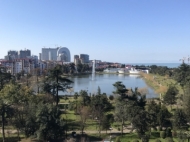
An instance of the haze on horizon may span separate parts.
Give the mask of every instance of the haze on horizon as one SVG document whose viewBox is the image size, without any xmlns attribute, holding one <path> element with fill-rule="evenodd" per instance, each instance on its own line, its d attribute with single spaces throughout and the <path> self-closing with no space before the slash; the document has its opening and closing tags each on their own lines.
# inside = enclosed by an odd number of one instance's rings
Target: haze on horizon
<svg viewBox="0 0 190 142">
<path fill-rule="evenodd" d="M 21 0 L 17 1 L 13 0 L 1 1 L 0 2 L 0 58 L 4 58 L 8 50 L 17 50 L 30 49 L 33 55 L 38 55 L 43 47 L 52 48 L 59 46 L 70 48 L 72 61 L 74 55 L 82 53 L 89 54 L 90 59 L 98 59 L 104 61 L 127 63 L 180 63 L 179 59 L 190 55 L 189 44 L 190 46 L 190 7 L 190 0 L 184 0 L 183 1 L 175 0 L 123 0 L 115 1 L 117 0 L 82 0 L 78 1 L 70 0 L 57 0 L 53 1 L 41 0 Z"/>
</svg>

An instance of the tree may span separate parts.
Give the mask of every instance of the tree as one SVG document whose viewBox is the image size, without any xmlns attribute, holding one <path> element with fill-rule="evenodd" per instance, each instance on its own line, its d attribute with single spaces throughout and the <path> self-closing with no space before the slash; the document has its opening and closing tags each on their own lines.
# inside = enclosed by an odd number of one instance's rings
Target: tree
<svg viewBox="0 0 190 142">
<path fill-rule="evenodd" d="M 31 89 L 26 86 L 23 86 L 14 82 L 12 82 L 10 83 L 5 85 L 3 89 L 0 92 L 1 108 L 2 124 L 3 126 L 6 119 L 7 118 L 14 118 L 9 120 L 12 120 L 10 121 L 17 130 L 18 134 L 18 138 L 19 136 L 19 132 L 24 126 L 25 114 L 24 116 L 25 111 L 25 107 L 26 107 L 29 100 L 29 99 L 33 93 Z M 2 127 L 3 129 L 5 128 L 3 127 Z"/>
<path fill-rule="evenodd" d="M 176 97 L 179 91 L 178 90 L 175 86 L 169 86 L 169 87 L 164 97 L 163 96 L 164 103 L 171 105 L 172 108 L 172 105 L 176 103 Z"/>
<path fill-rule="evenodd" d="M 170 125 L 171 127 L 171 123 L 169 119 L 170 119 L 172 115 L 171 114 L 168 110 L 164 105 L 162 105 L 158 113 L 157 117 L 157 121 L 159 125 L 161 130 L 162 130 L 163 125 L 164 126 L 168 127 Z"/>
<path fill-rule="evenodd" d="M 80 125 L 82 134 L 83 134 L 85 126 L 86 126 L 86 122 L 89 117 L 90 111 L 89 107 L 87 106 L 81 106 L 77 108 L 79 109 L 78 110 L 80 117 Z"/>
<path fill-rule="evenodd" d="M 175 80 L 180 83 L 181 86 L 184 87 L 186 86 L 184 85 L 190 84 L 190 66 L 188 64 L 182 63 L 175 71 Z"/>
<path fill-rule="evenodd" d="M 2 90 L 5 84 L 10 82 L 11 79 L 14 79 L 12 75 L 9 73 L 7 73 L 5 68 L 0 67 L 0 90 Z"/>
<path fill-rule="evenodd" d="M 74 97 L 76 105 L 75 113 L 77 113 L 77 102 L 78 104 L 77 100 L 79 96 L 77 92 L 75 92 Z"/>
<path fill-rule="evenodd" d="M 160 105 L 155 102 L 156 101 L 150 101 L 152 102 L 148 103 L 146 108 L 148 109 L 146 109 L 149 115 L 148 116 L 150 128 L 150 132 L 151 131 L 151 127 L 154 127 L 152 128 L 156 129 L 156 127 L 158 124 L 157 120 L 158 114 L 158 113 L 160 110 Z"/>
<path fill-rule="evenodd" d="M 128 121 L 129 116 L 128 111 L 129 107 L 126 102 L 126 101 L 119 99 L 117 99 L 116 102 L 115 107 L 115 111 L 114 116 L 116 121 L 121 122 L 121 134 L 123 137 L 123 131 L 124 123 L 127 119 Z"/>
<path fill-rule="evenodd" d="M 173 116 L 173 121 L 174 127 L 181 130 L 182 129 L 187 129 L 188 125 L 187 124 L 188 120 L 187 122 L 187 117 L 183 111 L 182 109 L 176 109 L 176 110 Z"/>
<path fill-rule="evenodd" d="M 69 67 L 69 65 L 67 64 L 63 64 L 62 67 L 62 71 L 64 74 L 68 74 L 70 70 Z"/>
<path fill-rule="evenodd" d="M 5 123 L 6 117 L 4 116 L 8 115 L 10 115 L 8 114 L 12 111 L 10 111 L 11 109 L 11 105 L 8 100 L 2 99 L 1 97 L 0 102 L 0 111 L 2 123 L 2 130 L 3 142 L 5 141 L 5 130 L 4 132 L 5 127 Z"/>
<path fill-rule="evenodd" d="M 2 121 L 2 127 L 3 141 L 5 140 L 5 136 L 4 129 L 6 118 L 8 118 L 8 116 L 14 115 L 13 114 L 13 110 L 12 106 L 16 100 L 15 97 L 16 99 L 18 95 L 17 95 L 20 89 L 20 86 L 15 84 L 13 84 L 9 83 L 11 84 L 6 84 L 4 87 L 0 92 L 0 110 Z M 5 117 L 6 115 L 7 117 Z"/>
<path fill-rule="evenodd" d="M 43 86 L 44 91 L 50 93 L 54 96 L 55 96 L 56 102 L 57 107 L 58 106 L 59 98 L 59 94 L 58 96 L 59 91 L 63 91 L 63 92 L 67 90 L 65 89 L 71 88 L 70 85 L 72 82 L 72 81 L 64 77 L 62 77 L 62 72 L 60 64 L 59 66 L 58 64 L 55 68 L 50 70 L 49 72 L 49 76 L 45 79 L 44 84 L 44 88 Z M 48 90 L 45 90 L 46 89 Z"/>
<path fill-rule="evenodd" d="M 15 74 L 16 80 L 20 80 L 21 78 L 21 73 L 17 73 L 16 76 Z"/>
<path fill-rule="evenodd" d="M 114 96 L 112 95 L 110 95 L 109 98 L 109 100 L 113 101 L 114 100 Z"/>
<path fill-rule="evenodd" d="M 77 63 L 77 69 L 79 73 L 81 73 L 83 68 L 83 66 L 80 62 L 78 65 Z"/>
<path fill-rule="evenodd" d="M 98 85 L 97 95 L 101 95 L 101 90 L 99 86 Z"/>
<path fill-rule="evenodd" d="M 128 89 L 126 89 L 125 85 L 122 84 L 122 82 L 115 82 L 117 83 L 113 84 L 116 89 L 116 91 L 114 91 L 114 94 L 119 94 L 119 96 L 117 99 L 115 109 L 115 119 L 121 122 L 121 132 L 123 135 L 123 128 L 124 122 L 127 120 L 129 120 L 133 123 L 131 124 L 136 123 L 134 125 L 138 130 L 140 134 L 144 134 L 145 129 L 146 127 L 140 125 L 143 124 L 143 123 L 146 124 L 144 118 L 143 121 L 145 122 L 140 123 L 141 122 L 140 118 L 142 114 L 143 118 L 146 114 L 145 120 L 146 119 L 148 118 L 146 113 L 144 110 L 144 108 L 146 104 L 146 99 L 145 95 L 141 95 L 141 94 L 138 90 L 138 88 L 135 88 L 134 92 L 131 88 L 130 93 Z M 137 123 L 135 122 L 138 121 L 139 118 L 139 123 Z M 140 127 L 142 128 L 139 128 Z"/>
<path fill-rule="evenodd" d="M 90 100 L 91 101 L 89 96 L 88 95 L 88 94 L 86 90 L 81 90 L 79 93 L 81 101 L 81 105 L 84 106 L 88 106 L 90 104 Z"/>
<path fill-rule="evenodd" d="M 96 118 L 97 122 L 98 129 L 99 135 L 100 136 L 102 128 L 102 124 L 103 126 L 104 124 L 103 125 L 105 118 L 105 113 L 109 111 L 113 108 L 109 101 L 108 100 L 107 96 L 105 95 L 107 94 L 99 94 L 98 96 L 98 94 L 96 95 L 91 98 L 91 102 L 90 107 L 91 105 L 92 118 Z M 100 90 L 100 88 L 98 89 Z M 98 92 L 100 93 L 100 91 Z"/>
<path fill-rule="evenodd" d="M 64 133 L 64 124 L 62 119 L 61 121 L 61 112 L 59 108 L 51 104 L 39 104 L 37 109 L 36 116 L 36 123 L 38 124 L 38 128 L 36 132 L 37 134 L 38 139 L 47 140 L 58 140 L 63 137 L 62 136 Z"/>
<path fill-rule="evenodd" d="M 75 64 L 74 63 L 70 63 L 69 66 L 70 70 L 70 74 L 72 74 L 76 71 L 75 66 Z"/>
<path fill-rule="evenodd" d="M 108 115 L 104 115 L 102 123 L 102 128 L 104 131 L 105 129 L 107 134 L 107 131 L 109 128 L 110 130 L 111 124 L 112 123 L 114 122 L 114 118 L 113 114 L 106 114 Z"/>
<path fill-rule="evenodd" d="M 148 113 L 146 111 L 139 107 L 134 108 L 136 109 L 138 113 L 137 112 L 135 116 L 134 114 L 132 118 L 131 119 L 131 120 L 133 127 L 134 128 L 136 129 L 139 136 L 139 137 L 143 138 L 145 134 L 145 132 L 149 130 L 148 117 Z"/>
<path fill-rule="evenodd" d="M 146 101 L 146 94 L 142 94 L 139 92 L 137 86 L 133 92 L 133 89 L 130 90 L 131 95 L 130 93 L 127 98 L 129 99 L 127 100 L 133 101 L 135 105 L 136 105 L 142 108 L 143 109 L 145 109 Z"/>
<path fill-rule="evenodd" d="M 185 94 L 183 98 L 184 98 L 183 101 L 183 110 L 186 115 L 188 121 L 190 121 L 190 93 L 186 94 Z"/>
<path fill-rule="evenodd" d="M 34 81 L 37 88 L 37 91 L 36 91 L 38 95 L 40 92 L 40 81 L 39 83 L 40 70 L 41 69 L 37 68 L 35 69 L 34 70 L 34 75 L 35 79 L 34 80 L 36 81 Z"/>
<path fill-rule="evenodd" d="M 116 90 L 112 93 L 120 95 L 122 98 L 125 98 L 127 94 L 128 90 L 129 89 L 126 89 L 125 85 L 121 82 L 119 80 L 117 83 L 116 81 L 113 85 L 115 88 Z"/>
</svg>

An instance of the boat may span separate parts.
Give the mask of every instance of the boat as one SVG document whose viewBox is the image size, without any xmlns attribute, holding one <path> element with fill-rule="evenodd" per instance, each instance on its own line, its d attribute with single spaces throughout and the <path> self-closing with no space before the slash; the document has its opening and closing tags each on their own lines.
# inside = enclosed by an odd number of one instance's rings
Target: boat
<svg viewBox="0 0 190 142">
<path fill-rule="evenodd" d="M 120 68 L 118 71 L 119 74 L 122 74 L 129 73 L 128 69 L 124 68 Z"/>
<path fill-rule="evenodd" d="M 116 68 L 109 68 L 108 70 L 108 68 L 104 70 L 104 72 L 109 73 L 117 73 L 118 71 L 118 69 Z"/>
<path fill-rule="evenodd" d="M 131 68 L 129 71 L 130 74 L 140 74 L 140 71 L 135 69 L 136 68 Z"/>
</svg>

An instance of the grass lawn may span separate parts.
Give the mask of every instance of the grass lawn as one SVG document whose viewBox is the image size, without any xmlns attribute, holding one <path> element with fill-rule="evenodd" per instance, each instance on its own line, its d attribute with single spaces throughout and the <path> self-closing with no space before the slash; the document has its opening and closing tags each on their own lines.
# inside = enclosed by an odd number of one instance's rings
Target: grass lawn
<svg viewBox="0 0 190 142">
<path fill-rule="evenodd" d="M 59 103 L 67 103 L 74 102 L 75 101 L 74 97 L 69 97 L 71 96 L 67 97 L 69 96 L 61 96 L 60 99 Z"/>
<path fill-rule="evenodd" d="M 19 141 L 19 137 L 18 139 L 17 134 L 8 134 L 10 135 L 6 134 L 5 135 L 5 142 L 18 142 Z M 24 139 L 25 136 L 22 134 L 20 134 L 20 139 Z M 3 142 L 2 134 L 0 134 L 0 142 Z"/>
<path fill-rule="evenodd" d="M 130 134 L 125 134 L 123 137 L 119 136 L 117 137 L 119 137 L 121 142 L 133 142 L 135 140 L 139 140 L 137 141 L 141 142 L 141 139 L 139 139 L 136 133 L 130 133 L 132 134 L 128 133 Z M 152 132 L 152 134 L 149 140 L 149 142 L 156 142 L 156 139 L 158 139 L 162 142 L 170 142 L 167 140 L 171 138 L 164 138 L 166 139 L 160 138 L 160 132 Z M 177 138 L 172 138 L 174 142 L 179 142 L 179 139 Z M 118 138 L 116 137 L 114 138 L 112 139 L 115 140 Z M 187 140 L 185 140 L 182 142 L 187 142 Z"/>
<path fill-rule="evenodd" d="M 156 93 L 160 94 L 161 92 L 162 94 L 166 93 L 167 90 L 170 84 L 171 86 L 172 84 L 176 86 L 179 91 L 179 94 L 182 94 L 183 92 L 183 91 L 180 85 L 173 79 L 167 76 L 163 76 L 152 74 L 147 74 L 143 73 L 141 74 L 146 83 L 154 89 Z"/>
</svg>

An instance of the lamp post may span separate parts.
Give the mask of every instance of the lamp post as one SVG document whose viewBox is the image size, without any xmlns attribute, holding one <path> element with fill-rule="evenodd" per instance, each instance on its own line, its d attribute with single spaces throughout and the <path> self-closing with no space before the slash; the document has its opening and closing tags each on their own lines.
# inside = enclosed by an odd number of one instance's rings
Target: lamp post
<svg viewBox="0 0 190 142">
<path fill-rule="evenodd" d="M 110 142 L 112 137 L 111 132 L 112 128 L 111 127 L 109 128 L 110 132 Z"/>
</svg>

